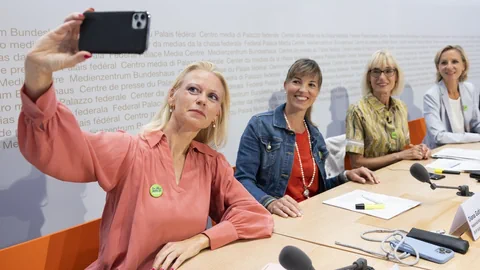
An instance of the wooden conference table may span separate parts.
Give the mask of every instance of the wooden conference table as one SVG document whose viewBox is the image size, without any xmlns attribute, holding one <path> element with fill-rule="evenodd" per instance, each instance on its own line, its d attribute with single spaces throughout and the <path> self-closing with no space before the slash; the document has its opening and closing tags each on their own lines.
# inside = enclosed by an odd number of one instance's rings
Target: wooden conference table
<svg viewBox="0 0 480 270">
<path fill-rule="evenodd" d="M 335 241 L 356 246 L 375 251 L 380 251 L 380 243 L 364 241 L 359 235 L 363 232 L 375 229 L 402 229 L 408 232 L 413 227 L 425 230 L 444 230 L 448 233 L 459 205 L 468 198 L 455 195 L 457 191 L 449 189 L 441 189 L 431 190 L 429 185 L 418 181 L 410 175 L 409 168 L 416 161 L 402 161 L 375 172 L 380 177 L 381 183 L 376 185 L 363 185 L 350 182 L 318 195 L 300 204 L 304 214 L 303 217 L 286 219 L 276 216 L 274 217 L 275 225 L 274 233 L 332 248 L 353 252 L 359 252 L 364 258 L 369 258 L 368 254 L 352 249 L 337 245 Z M 421 202 L 420 205 L 389 220 L 382 219 L 351 211 L 323 204 L 324 200 L 336 197 L 356 189 L 405 198 Z M 462 239 L 469 241 L 470 247 L 465 256 L 456 252 L 454 258 L 445 264 L 437 264 L 422 259 L 415 267 L 427 269 L 476 269 L 480 263 L 480 240 L 474 242 L 470 232 L 462 234 Z M 471 192 L 480 193 L 480 183 L 465 173 L 459 175 L 448 175 L 444 178 L 435 182 L 440 185 L 452 186 L 469 185 Z M 469 149 L 480 149 L 480 144 L 466 144 L 443 146 Z M 425 165 L 434 160 L 430 159 L 426 161 L 419 161 Z M 383 238 L 384 235 L 369 235 L 376 238 Z"/>
<path fill-rule="evenodd" d="M 304 251 L 312 260 L 315 269 L 336 269 L 350 265 L 359 258 L 364 258 L 368 261 L 368 265 L 377 269 L 391 269 L 396 263 L 378 258 L 358 250 L 336 245 L 336 241 L 374 251 L 381 252 L 380 244 L 375 242 L 368 242 L 359 237 L 362 232 L 375 229 L 400 229 L 408 231 L 413 227 L 428 230 L 444 230 L 448 232 L 458 207 L 466 198 L 457 196 L 455 190 L 445 189 L 431 190 L 428 184 L 419 182 L 410 175 L 409 168 L 413 163 L 418 162 L 426 165 L 434 160 L 430 159 L 426 161 L 403 161 L 376 171 L 382 183 L 376 185 L 363 185 L 351 182 L 345 184 L 300 203 L 304 215 L 299 218 L 282 218 L 274 215 L 275 226 L 274 233 L 271 238 L 249 241 L 238 241 L 214 251 L 205 250 L 195 257 L 185 263 L 178 269 L 209 269 L 213 270 L 228 269 L 256 269 L 260 270 L 269 263 L 278 263 L 278 257 L 282 248 L 288 245 L 296 246 Z M 420 205 L 389 220 L 382 219 L 351 211 L 323 204 L 324 200 L 336 197 L 357 189 L 420 201 Z M 474 242 L 470 233 L 466 233 L 461 236 L 470 243 L 470 247 L 466 255 L 455 253 L 455 257 L 445 264 L 436 264 L 422 259 L 415 267 L 409 267 L 398 264 L 400 269 L 476 269 L 480 263 L 480 240 Z M 448 185 L 455 186 L 467 184 L 473 192 L 480 193 L 480 185 L 475 179 L 469 178 L 468 174 L 463 173 L 459 175 L 449 175 L 445 178 L 435 182 L 441 185 Z M 444 146 L 468 149 L 480 149 L 480 143 L 473 144 L 454 145 Z M 375 234 L 370 236 L 382 239 L 384 235 Z"/>
<path fill-rule="evenodd" d="M 302 250 L 311 258 L 313 266 L 317 269 L 336 269 L 351 265 L 354 262 L 361 257 L 365 258 L 369 266 L 379 269 L 390 269 L 394 266 L 393 262 L 383 260 L 374 258 L 369 258 L 353 253 L 323 246 L 305 241 L 295 239 L 277 234 L 273 234 L 271 238 L 249 241 L 240 241 L 226 246 L 214 251 L 205 250 L 182 265 L 178 270 L 197 270 L 201 269 L 216 270 L 262 270 L 267 264 L 272 263 L 279 264 L 278 259 L 281 249 L 289 244 Z"/>
</svg>

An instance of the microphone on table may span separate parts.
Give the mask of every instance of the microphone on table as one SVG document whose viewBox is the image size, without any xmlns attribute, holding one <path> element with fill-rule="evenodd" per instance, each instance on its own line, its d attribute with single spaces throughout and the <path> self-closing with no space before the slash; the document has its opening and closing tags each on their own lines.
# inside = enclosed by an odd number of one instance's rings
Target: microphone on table
<svg viewBox="0 0 480 270">
<path fill-rule="evenodd" d="M 287 270 L 315 270 L 312 264 L 311 260 L 303 251 L 296 247 L 292 246 L 286 246 L 281 250 L 279 257 L 279 261 L 282 266 Z M 368 267 L 366 259 L 360 258 L 350 266 L 344 267 L 336 270 L 375 270 L 371 267 Z"/>
<path fill-rule="evenodd" d="M 474 195 L 474 193 L 469 191 L 469 187 L 468 185 L 464 185 L 456 187 L 447 186 L 435 185 L 437 184 L 431 182 L 429 173 L 426 168 L 422 165 L 418 163 L 414 163 L 410 168 L 410 172 L 412 176 L 421 182 L 425 182 L 430 184 L 431 189 L 434 190 L 437 188 L 455 189 L 460 191 L 459 192 L 455 193 L 460 196 L 464 196 L 469 197 L 473 195 Z"/>
<path fill-rule="evenodd" d="M 374 268 L 368 266 L 367 261 L 367 260 L 363 258 L 359 258 L 350 266 L 345 267 L 337 269 L 338 270 L 374 270 Z"/>
<path fill-rule="evenodd" d="M 312 264 L 311 260 L 303 251 L 296 247 L 292 246 L 285 246 L 281 251 L 279 257 L 279 261 L 283 268 L 287 270 L 315 270 Z"/>
</svg>

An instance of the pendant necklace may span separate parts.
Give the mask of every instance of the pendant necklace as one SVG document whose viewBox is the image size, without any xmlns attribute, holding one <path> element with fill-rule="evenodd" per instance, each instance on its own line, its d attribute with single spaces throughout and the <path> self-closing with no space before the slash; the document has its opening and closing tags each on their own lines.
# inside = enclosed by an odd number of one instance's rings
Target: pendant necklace
<svg viewBox="0 0 480 270">
<path fill-rule="evenodd" d="M 312 150 L 312 146 L 311 142 L 310 133 L 306 124 L 305 120 L 303 120 L 304 125 L 307 131 L 309 146 L 313 164 L 313 174 L 311 179 L 308 185 L 306 184 L 305 179 L 303 167 L 301 158 L 298 146 L 296 140 L 295 142 L 295 146 L 297 154 L 299 161 L 302 178 L 302 182 L 303 184 L 304 190 L 303 194 L 305 198 L 309 198 L 309 196 L 310 192 L 308 188 L 312 185 L 315 177 L 316 170 L 316 166 L 315 161 Z M 285 113 L 284 112 L 284 116 L 287 124 L 287 129 L 292 130 L 290 126 L 289 122 Z"/>
</svg>

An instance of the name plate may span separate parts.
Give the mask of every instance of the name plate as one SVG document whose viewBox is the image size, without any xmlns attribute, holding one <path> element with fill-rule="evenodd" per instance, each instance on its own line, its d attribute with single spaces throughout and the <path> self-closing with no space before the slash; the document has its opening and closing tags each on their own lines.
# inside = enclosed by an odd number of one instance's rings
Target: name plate
<svg viewBox="0 0 480 270">
<path fill-rule="evenodd" d="M 480 237 L 480 193 L 476 193 L 476 194 L 460 205 L 460 207 L 458 208 L 450 230 L 450 234 L 456 234 L 465 232 L 469 228 L 475 241 Z"/>
</svg>

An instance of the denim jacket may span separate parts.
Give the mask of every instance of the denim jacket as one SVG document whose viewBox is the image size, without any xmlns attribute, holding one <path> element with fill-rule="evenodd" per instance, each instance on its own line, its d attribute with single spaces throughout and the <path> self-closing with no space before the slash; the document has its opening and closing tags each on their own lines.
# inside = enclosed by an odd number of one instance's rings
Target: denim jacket
<svg viewBox="0 0 480 270">
<path fill-rule="evenodd" d="M 286 103 L 277 107 L 274 111 L 270 111 L 258 114 L 252 117 L 242 135 L 237 155 L 235 176 L 254 197 L 258 201 L 266 207 L 275 199 L 284 196 L 291 173 L 294 160 L 295 139 L 295 133 L 287 129 L 287 125 L 284 116 L 284 110 Z M 323 137 L 317 127 L 306 121 L 311 136 L 312 150 L 315 160 L 320 172 L 319 180 L 322 181 L 326 190 L 330 189 L 346 182 L 346 180 L 343 174 L 327 179 L 325 169 L 325 162 L 328 155 L 328 151 Z"/>
</svg>

